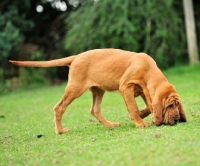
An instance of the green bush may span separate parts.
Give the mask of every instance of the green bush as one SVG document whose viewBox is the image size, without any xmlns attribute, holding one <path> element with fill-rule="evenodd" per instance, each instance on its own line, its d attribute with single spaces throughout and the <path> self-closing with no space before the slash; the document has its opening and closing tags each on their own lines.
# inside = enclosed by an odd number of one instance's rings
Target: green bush
<svg viewBox="0 0 200 166">
<path fill-rule="evenodd" d="M 19 49 L 19 43 L 22 42 L 23 37 L 23 33 L 31 29 L 34 25 L 32 21 L 27 20 L 22 17 L 19 16 L 19 13 L 17 8 L 13 6 L 12 6 L 10 7 L 9 7 L 8 11 L 1 15 L 0 16 L 0 30 L 1 28 L 0 35 L 0 59 L 1 63 L 2 63 L 7 60 L 11 53 Z"/>
<path fill-rule="evenodd" d="M 20 68 L 19 73 L 18 83 L 18 87 L 27 87 L 33 85 L 38 85 L 47 84 L 49 82 L 46 78 L 46 73 L 45 69 L 39 68 Z"/>
<path fill-rule="evenodd" d="M 24 37 L 24 33 L 28 31 L 32 28 L 34 27 L 34 25 L 32 21 L 28 20 L 26 20 L 24 15 L 20 15 L 17 6 L 10 6 L 7 10 L 0 15 L 0 30 L 1 28 L 0 35 L 0 88 L 0 92 L 3 91 L 7 91 L 11 89 L 12 89 L 12 82 L 14 82 L 10 80 L 15 80 L 16 72 L 17 74 L 17 69 L 14 67 L 10 67 L 8 61 L 10 59 L 12 59 L 12 57 L 16 57 L 13 59 L 17 59 L 18 55 L 19 47 L 20 43 L 23 41 Z M 10 78 L 13 77 L 14 75 L 14 78 Z"/>
</svg>

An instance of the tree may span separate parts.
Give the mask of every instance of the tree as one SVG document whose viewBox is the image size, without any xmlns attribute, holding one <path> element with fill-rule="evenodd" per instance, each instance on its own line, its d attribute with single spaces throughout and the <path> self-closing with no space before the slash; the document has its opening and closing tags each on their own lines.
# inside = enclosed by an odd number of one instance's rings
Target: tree
<svg viewBox="0 0 200 166">
<path fill-rule="evenodd" d="M 199 63 L 199 59 L 197 43 L 196 35 L 195 24 L 194 14 L 193 9 L 193 5 L 192 0 L 183 0 L 184 11 L 185 17 L 185 21 L 187 36 L 188 51 L 189 55 L 190 64 L 191 66 L 195 65 Z"/>
<path fill-rule="evenodd" d="M 72 8 L 68 3 L 68 1 L 50 0 L 52 1 L 34 0 L 26 0 L 25 2 L 22 0 L 6 0 L 0 1 L 0 66 L 0 92 L 6 86 L 10 84 L 8 80 L 22 75 L 27 72 L 22 72 L 15 66 L 8 63 L 8 59 L 32 60 L 36 60 L 52 59 L 61 57 L 62 48 L 62 44 L 61 42 L 66 30 L 64 26 L 64 20 Z M 50 72 L 44 76 L 48 77 L 51 75 L 56 75 L 56 70 L 48 70 Z M 25 69 L 23 70 L 30 71 L 29 74 L 26 74 L 26 78 L 34 76 L 31 69 Z M 64 5 L 60 6 L 58 4 L 65 4 L 65 10 L 61 9 Z M 40 76 L 44 79 L 43 75 Z M 65 79 L 67 76 L 65 73 Z M 40 10 L 37 8 L 40 7 Z"/>
<path fill-rule="evenodd" d="M 184 56 L 186 56 L 185 51 L 186 42 L 184 32 L 180 27 L 183 27 L 183 21 L 174 6 L 175 2 L 172 0 L 163 1 L 157 0 L 152 1 L 140 0 L 120 0 L 116 1 L 108 0 L 103 0 L 99 1 L 87 1 L 86 5 L 79 8 L 76 11 L 72 12 L 66 20 L 68 30 L 64 42 L 65 48 L 74 54 L 90 49 L 110 47 L 115 48 L 119 48 L 132 51 L 139 52 L 143 51 L 151 55 L 157 62 L 160 67 L 165 68 L 181 63 L 185 60 Z"/>
<path fill-rule="evenodd" d="M 0 15 L 0 30 L 1 28 L 0 35 L 0 65 L 2 70 L 1 71 L 0 77 L 4 77 L 0 79 L 5 79 L 10 76 L 11 70 L 8 70 L 7 63 L 8 65 L 8 59 L 14 57 L 19 49 L 19 45 L 22 41 L 24 38 L 24 33 L 33 28 L 33 22 L 29 20 L 26 20 L 22 15 L 20 18 L 18 9 L 14 6 L 10 5 L 8 8 L 3 14 L 4 15 Z"/>
</svg>

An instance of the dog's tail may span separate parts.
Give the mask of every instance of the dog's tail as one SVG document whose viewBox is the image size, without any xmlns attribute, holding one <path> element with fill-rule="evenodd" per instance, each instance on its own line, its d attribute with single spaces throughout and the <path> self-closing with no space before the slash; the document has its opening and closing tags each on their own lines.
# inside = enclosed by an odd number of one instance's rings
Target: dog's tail
<svg viewBox="0 0 200 166">
<path fill-rule="evenodd" d="M 46 61 L 16 61 L 10 60 L 8 61 L 16 65 L 26 67 L 49 67 L 64 66 L 70 66 L 73 61 L 74 60 L 76 56 L 71 56 L 69 57 L 58 59 Z"/>
</svg>

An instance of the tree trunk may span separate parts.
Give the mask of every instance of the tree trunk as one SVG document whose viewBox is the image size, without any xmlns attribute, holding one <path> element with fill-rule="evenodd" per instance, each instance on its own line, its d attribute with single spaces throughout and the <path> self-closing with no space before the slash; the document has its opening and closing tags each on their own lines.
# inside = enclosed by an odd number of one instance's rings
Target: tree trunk
<svg viewBox="0 0 200 166">
<path fill-rule="evenodd" d="M 192 0 L 183 0 L 184 11 L 185 17 L 185 21 L 187 36 L 187 40 L 188 50 L 190 65 L 192 66 L 198 64 L 199 60 L 198 50 L 197 45 L 196 33 L 195 28 L 195 22 L 194 18 L 193 5 Z"/>
</svg>

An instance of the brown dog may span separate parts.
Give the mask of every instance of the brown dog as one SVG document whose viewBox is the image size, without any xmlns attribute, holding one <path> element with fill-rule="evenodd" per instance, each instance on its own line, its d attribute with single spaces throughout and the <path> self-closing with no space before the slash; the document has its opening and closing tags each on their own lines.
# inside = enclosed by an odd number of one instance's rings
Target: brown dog
<svg viewBox="0 0 200 166">
<path fill-rule="evenodd" d="M 60 66 L 70 66 L 69 77 L 68 83 L 66 87 L 65 92 L 61 100 L 56 105 L 54 108 L 55 118 L 55 129 L 56 133 L 61 133 L 69 131 L 63 128 L 61 122 L 63 113 L 64 113 L 67 106 L 76 98 L 80 96 L 88 89 L 92 92 L 93 100 L 91 108 L 91 114 L 100 122 L 105 126 L 110 127 L 119 126 L 120 124 L 116 122 L 111 122 L 107 120 L 102 116 L 100 107 L 103 95 L 104 95 L 105 91 L 117 91 L 122 94 L 131 118 L 137 127 L 149 126 L 150 123 L 143 121 L 142 118 L 152 113 L 152 117 L 153 121 L 156 125 L 167 124 L 173 125 L 177 123 L 177 121 L 186 122 L 186 116 L 178 95 L 173 85 L 171 85 L 159 69 L 153 59 L 145 53 L 137 53 L 115 49 L 96 49 L 78 54 L 78 55 L 65 58 L 48 61 L 9 61 L 12 63 L 21 66 L 49 67 Z M 147 108 L 141 112 L 139 112 L 134 96 L 136 97 L 140 95 L 142 96 L 147 106 Z"/>
</svg>

